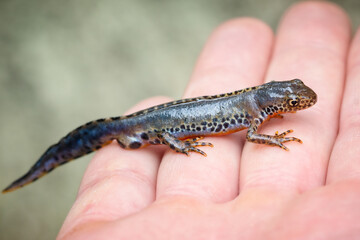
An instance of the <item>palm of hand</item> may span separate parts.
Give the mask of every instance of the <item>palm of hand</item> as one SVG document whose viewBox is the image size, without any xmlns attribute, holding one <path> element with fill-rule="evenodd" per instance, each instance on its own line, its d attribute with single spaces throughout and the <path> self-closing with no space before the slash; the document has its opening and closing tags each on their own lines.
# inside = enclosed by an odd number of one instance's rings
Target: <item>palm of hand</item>
<svg viewBox="0 0 360 240">
<path fill-rule="evenodd" d="M 349 46 L 350 28 L 345 14 L 335 6 L 328 3 L 301 3 L 290 9 L 283 18 L 275 43 L 270 30 L 260 22 L 252 19 L 233 20 L 219 27 L 210 38 L 199 60 L 186 93 L 186 97 L 224 92 L 260 84 L 264 78 L 277 80 L 298 77 L 317 92 L 319 100 L 315 106 L 307 110 L 264 125 L 260 132 L 273 133 L 274 129 L 278 130 L 295 129 L 295 136 L 303 140 L 303 145 L 288 143 L 289 151 L 248 143 L 244 144 L 244 133 L 216 138 L 206 138 L 216 147 L 207 149 L 208 158 L 194 153 L 189 157 L 167 151 L 163 148 L 147 148 L 136 151 L 124 151 L 114 143 L 98 152 L 86 172 L 77 199 L 57 238 L 114 239 L 240 239 L 334 239 L 339 237 L 353 239 L 360 235 L 360 179 L 359 175 L 360 169 L 360 139 L 359 102 L 360 31 Z M 136 110 L 165 101 L 158 98 L 143 102 L 132 110 Z"/>
</svg>

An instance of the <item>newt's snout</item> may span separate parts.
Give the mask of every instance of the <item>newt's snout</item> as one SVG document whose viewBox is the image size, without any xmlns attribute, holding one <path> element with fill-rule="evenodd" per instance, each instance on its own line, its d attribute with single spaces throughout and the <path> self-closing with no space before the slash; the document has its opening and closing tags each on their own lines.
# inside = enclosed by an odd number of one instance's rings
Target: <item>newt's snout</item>
<svg viewBox="0 0 360 240">
<path fill-rule="evenodd" d="M 301 104 L 303 108 L 307 108 L 313 106 L 317 101 L 317 94 L 310 88 L 304 85 L 305 86 L 304 90 L 299 93 L 300 99 L 300 106 Z"/>
</svg>

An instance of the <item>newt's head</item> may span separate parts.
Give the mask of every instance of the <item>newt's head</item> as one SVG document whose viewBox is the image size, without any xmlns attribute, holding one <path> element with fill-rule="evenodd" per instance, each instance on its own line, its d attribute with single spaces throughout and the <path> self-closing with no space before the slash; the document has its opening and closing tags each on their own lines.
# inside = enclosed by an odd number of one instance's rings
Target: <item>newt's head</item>
<svg viewBox="0 0 360 240">
<path fill-rule="evenodd" d="M 263 87 L 259 89 L 260 94 L 260 98 L 258 99 L 260 107 L 268 113 L 278 113 L 293 112 L 304 109 L 308 108 L 315 104 L 317 100 L 317 96 L 315 92 L 304 84 L 301 80 L 297 79 L 286 81 L 273 81 L 263 85 Z"/>
</svg>

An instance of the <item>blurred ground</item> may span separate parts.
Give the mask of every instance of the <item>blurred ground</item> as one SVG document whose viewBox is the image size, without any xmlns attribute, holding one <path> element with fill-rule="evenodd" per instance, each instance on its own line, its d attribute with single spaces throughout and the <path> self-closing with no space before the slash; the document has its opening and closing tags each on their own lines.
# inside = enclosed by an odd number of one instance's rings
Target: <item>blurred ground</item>
<svg viewBox="0 0 360 240">
<path fill-rule="evenodd" d="M 209 0 L 158 1 L 144 0 L 61 1 L 47 0 L 1 0 L 0 5 L 0 189 L 26 172 L 47 147 L 76 127 L 90 120 L 104 117 L 121 115 L 126 109 L 141 100 L 154 95 L 165 95 L 175 98 L 180 98 L 188 80 L 197 57 L 211 31 L 222 22 L 235 17 L 244 16 L 256 17 L 266 22 L 274 29 L 285 9 L 297 1 L 283 0 L 242 0 L 225 0 L 221 1 Z M 0 239 L 54 239 L 75 198 L 82 175 L 91 156 L 64 166 L 37 182 L 11 194 L 0 195 Z M 351 18 L 354 29 L 360 24 L 360 1 L 356 0 L 335 1 L 347 11 Z"/>
</svg>

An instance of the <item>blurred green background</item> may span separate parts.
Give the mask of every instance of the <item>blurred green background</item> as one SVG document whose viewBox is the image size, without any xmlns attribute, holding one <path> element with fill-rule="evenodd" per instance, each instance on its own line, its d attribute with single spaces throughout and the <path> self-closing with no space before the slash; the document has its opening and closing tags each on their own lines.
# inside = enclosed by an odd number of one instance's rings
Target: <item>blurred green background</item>
<svg viewBox="0 0 360 240">
<path fill-rule="evenodd" d="M 62 1 L 46 0 L 2 0 L 0 4 L 0 189 L 26 172 L 49 145 L 57 141 L 69 131 L 90 120 L 104 117 L 120 115 L 131 106 L 141 100 L 154 95 L 165 95 L 175 98 L 180 98 L 190 76 L 195 62 L 207 38 L 214 28 L 226 20 L 241 16 L 249 16 L 258 18 L 269 24 L 275 30 L 283 12 L 296 1 L 284 0 L 237 0 L 197 0 L 170 1 L 158 0 L 95 0 Z M 35 183 L 13 193 L 0 196 L 0 239 L 54 239 L 62 224 L 73 202 L 84 171 L 92 155 L 63 166 Z M 347 11 L 352 21 L 354 30 L 360 23 L 360 1 L 356 0 L 334 1 Z"/>
</svg>

